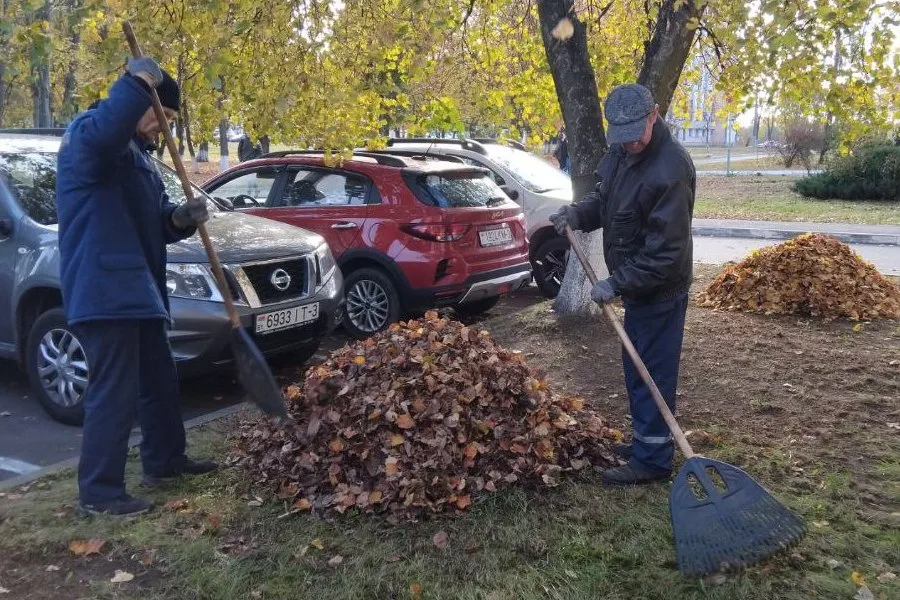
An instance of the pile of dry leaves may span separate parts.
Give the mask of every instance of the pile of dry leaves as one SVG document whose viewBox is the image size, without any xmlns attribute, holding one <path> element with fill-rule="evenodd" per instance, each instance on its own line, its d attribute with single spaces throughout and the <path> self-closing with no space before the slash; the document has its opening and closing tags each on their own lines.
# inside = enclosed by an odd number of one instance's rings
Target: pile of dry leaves
<svg viewBox="0 0 900 600">
<path fill-rule="evenodd" d="M 755 251 L 745 260 L 724 270 L 698 297 L 698 305 L 705 307 L 777 314 L 797 314 L 821 317 L 828 320 L 844 317 L 856 320 L 869 320 L 879 318 L 900 318 L 900 288 L 880 274 L 874 266 L 865 262 L 846 245 L 833 237 L 820 234 L 804 234 L 784 243 Z"/>
<path fill-rule="evenodd" d="M 581 399 L 558 396 L 525 362 L 521 353 L 500 348 L 486 331 L 477 331 L 430 311 L 423 319 L 396 324 L 376 336 L 338 349 L 324 364 L 308 369 L 304 383 L 287 387 L 286 400 L 294 423 L 282 428 L 268 419 L 242 423 L 229 463 L 241 465 L 254 484 L 270 489 L 294 511 L 341 512 L 356 506 L 360 511 L 386 513 L 392 522 L 453 508 L 466 509 L 476 495 L 510 485 L 555 485 L 563 472 L 616 463 L 609 446 L 622 435 L 584 407 Z"/>
</svg>

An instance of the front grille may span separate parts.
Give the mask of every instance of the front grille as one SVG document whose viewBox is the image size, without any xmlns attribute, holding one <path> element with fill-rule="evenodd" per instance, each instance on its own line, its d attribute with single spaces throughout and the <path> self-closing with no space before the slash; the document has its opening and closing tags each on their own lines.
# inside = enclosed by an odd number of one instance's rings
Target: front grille
<svg viewBox="0 0 900 600">
<path fill-rule="evenodd" d="M 244 273 L 262 305 L 281 302 L 301 297 L 307 293 L 308 271 L 308 262 L 306 258 L 285 261 L 242 266 Z M 285 289 L 279 289 L 276 285 L 277 281 L 286 281 L 285 274 L 289 277 L 289 283 Z"/>
</svg>

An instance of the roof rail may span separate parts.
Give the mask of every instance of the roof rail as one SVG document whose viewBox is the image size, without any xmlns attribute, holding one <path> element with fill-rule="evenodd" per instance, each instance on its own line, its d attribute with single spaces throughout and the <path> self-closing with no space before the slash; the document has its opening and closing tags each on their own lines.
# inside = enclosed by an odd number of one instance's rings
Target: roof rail
<svg viewBox="0 0 900 600">
<path fill-rule="evenodd" d="M 0 134 L 19 134 L 38 135 L 57 136 L 61 136 L 65 134 L 66 130 L 65 128 L 5 128 L 0 130 Z"/>
<path fill-rule="evenodd" d="M 387 155 L 383 155 L 366 152 L 353 152 L 354 156 L 366 157 L 375 159 L 379 164 L 402 168 L 408 166 L 406 162 L 399 158 Z M 292 156 L 313 155 L 320 155 L 324 154 L 324 150 L 288 150 L 282 151 L 271 152 L 258 157 L 258 159 L 279 158 Z"/>
<path fill-rule="evenodd" d="M 475 140 L 464 138 L 465 139 L 445 138 L 389 138 L 387 144 L 389 147 L 399 143 L 433 144 L 431 145 L 442 144 L 449 144 L 458 145 L 465 149 L 474 151 L 480 154 L 487 154 L 487 151 L 482 144 Z"/>
<path fill-rule="evenodd" d="M 464 160 L 456 156 L 429 152 L 429 151 L 394 149 L 381 149 L 377 150 L 367 151 L 368 154 L 384 154 L 409 157 L 409 158 L 421 160 L 438 160 L 466 164 Z"/>
<path fill-rule="evenodd" d="M 525 145 L 515 140 L 507 139 L 485 138 L 474 138 L 474 140 L 480 143 L 486 143 L 505 144 L 518 149 L 522 150 L 526 150 Z"/>
</svg>

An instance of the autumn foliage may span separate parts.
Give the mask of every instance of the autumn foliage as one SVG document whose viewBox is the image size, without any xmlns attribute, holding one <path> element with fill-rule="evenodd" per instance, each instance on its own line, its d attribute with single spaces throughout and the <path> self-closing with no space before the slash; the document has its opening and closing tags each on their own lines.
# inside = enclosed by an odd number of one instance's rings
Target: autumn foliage
<svg viewBox="0 0 900 600">
<path fill-rule="evenodd" d="M 480 495 L 510 485 L 556 485 L 563 473 L 617 462 L 608 446 L 622 435 L 585 407 L 582 400 L 555 394 L 534 370 L 527 366 L 521 353 L 500 348 L 486 331 L 478 331 L 431 312 L 422 319 L 396 324 L 374 337 L 340 348 L 324 364 L 308 369 L 304 382 L 286 388 L 286 401 L 294 422 L 284 428 L 266 419 L 242 423 L 230 461 L 241 465 L 254 485 L 268 488 L 286 503 L 289 511 L 342 512 L 355 508 L 368 513 L 382 513 L 394 522 L 444 510 L 468 508 Z"/>
<path fill-rule="evenodd" d="M 756 251 L 743 261 L 727 268 L 698 296 L 698 304 L 704 307 L 774 314 L 795 314 L 822 317 L 826 320 L 845 318 L 856 320 L 869 320 L 879 318 L 900 318 L 900 288 L 880 274 L 875 267 L 864 261 L 845 244 L 833 237 L 820 234 L 805 234 L 781 244 Z"/>
</svg>

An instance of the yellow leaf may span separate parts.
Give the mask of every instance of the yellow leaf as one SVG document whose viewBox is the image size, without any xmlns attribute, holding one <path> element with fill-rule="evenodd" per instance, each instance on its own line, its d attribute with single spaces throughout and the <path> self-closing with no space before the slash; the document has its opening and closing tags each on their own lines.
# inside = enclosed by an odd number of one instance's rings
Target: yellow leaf
<svg viewBox="0 0 900 600">
<path fill-rule="evenodd" d="M 398 434 L 394 434 L 391 438 L 389 444 L 390 447 L 395 447 L 403 444 L 405 440 L 403 436 Z"/>
<path fill-rule="evenodd" d="M 317 539 L 312 540 L 311 545 L 319 550 L 323 550 L 324 548 L 324 544 L 322 540 L 318 538 L 315 538 Z"/>
<path fill-rule="evenodd" d="M 393 457 L 388 457 L 385 462 L 385 474 L 390 476 L 398 473 L 399 469 L 397 465 L 399 461 Z"/>
<path fill-rule="evenodd" d="M 361 366 L 366 364 L 366 360 L 364 356 L 357 355 L 354 359 L 354 363 Z"/>
<path fill-rule="evenodd" d="M 93 554 L 99 554 L 106 543 L 106 540 L 98 538 L 94 538 L 86 540 L 74 540 L 70 541 L 69 548 L 70 552 L 77 556 L 87 556 Z"/>
<path fill-rule="evenodd" d="M 109 579 L 111 583 L 122 583 L 131 581 L 134 579 L 134 575 L 128 572 L 120 570 L 116 570 L 113 578 Z"/>
<path fill-rule="evenodd" d="M 456 501 L 456 504 L 459 509 L 464 509 L 471 505 L 471 498 L 468 494 L 463 496 L 459 496 Z"/>
<path fill-rule="evenodd" d="M 858 323 L 852 328 L 854 332 L 858 333 L 862 331 L 862 324 L 860 323 Z"/>
<path fill-rule="evenodd" d="M 301 498 L 294 503 L 292 508 L 296 510 L 309 510 L 311 507 L 311 503 L 305 498 Z"/>
<path fill-rule="evenodd" d="M 368 500 L 370 504 L 376 504 L 382 501 L 383 495 L 381 491 L 377 490 L 369 493 Z"/>
<path fill-rule="evenodd" d="M 865 584 L 865 578 L 860 572 L 854 571 L 851 575 L 852 580 L 857 586 L 861 586 Z"/>
<path fill-rule="evenodd" d="M 409 429 L 415 427 L 415 422 L 411 416 L 405 413 L 398 416 L 395 423 L 399 428 L 404 429 Z"/>
<path fill-rule="evenodd" d="M 332 452 L 337 454 L 343 451 L 345 447 L 343 443 L 339 438 L 334 438 L 329 444 L 329 448 Z"/>
</svg>

